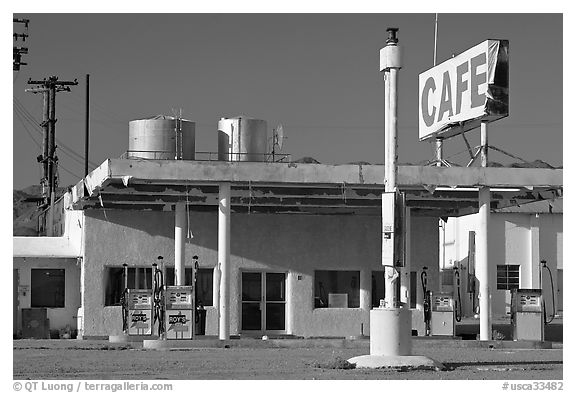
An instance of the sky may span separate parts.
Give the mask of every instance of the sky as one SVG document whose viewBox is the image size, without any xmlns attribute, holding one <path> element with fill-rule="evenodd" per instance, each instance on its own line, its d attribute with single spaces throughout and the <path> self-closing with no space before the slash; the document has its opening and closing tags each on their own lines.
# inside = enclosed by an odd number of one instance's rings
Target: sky
<svg viewBox="0 0 576 393">
<path fill-rule="evenodd" d="M 30 19 L 27 42 L 29 53 L 23 59 L 29 64 L 13 74 L 13 187 L 18 190 L 40 182 L 41 170 L 36 158 L 41 152 L 41 131 L 37 124 L 42 118 L 42 95 L 25 92 L 28 79 L 42 79 L 56 74 L 62 81 L 78 79 L 79 85 L 57 95 L 56 108 L 60 187 L 78 183 L 84 171 L 85 76 L 90 73 L 90 170 L 109 158 L 119 158 L 128 148 L 128 121 L 161 114 L 172 115 L 181 109 L 183 117 L 196 122 L 196 151 L 217 151 L 217 123 L 220 118 L 242 114 L 267 121 L 269 131 L 282 123 L 286 137 L 282 151 L 297 159 L 308 155 L 325 164 L 341 164 L 360 161 L 384 163 L 384 142 L 383 77 L 379 70 L 379 50 L 384 46 L 388 27 L 399 27 L 399 43 L 404 50 L 403 67 L 399 73 L 398 154 L 400 163 L 417 163 L 434 157 L 433 145 L 418 139 L 418 75 L 433 66 L 434 13 L 242 14 L 183 13 L 179 14 L 75 14 L 22 12 L 13 15 Z M 437 61 L 441 62 L 487 39 L 507 39 L 510 43 L 510 116 L 489 125 L 489 144 L 530 161 L 539 159 L 556 166 L 563 166 L 563 14 L 457 14 L 439 13 Z M 445 142 L 445 158 L 464 164 L 468 157 L 463 137 L 454 137 Z M 474 147 L 479 144 L 479 130 L 468 132 L 467 138 Z M 490 160 L 505 163 L 511 161 L 500 153 L 490 152 Z M 14 24 L 15 32 L 22 29 Z"/>
</svg>

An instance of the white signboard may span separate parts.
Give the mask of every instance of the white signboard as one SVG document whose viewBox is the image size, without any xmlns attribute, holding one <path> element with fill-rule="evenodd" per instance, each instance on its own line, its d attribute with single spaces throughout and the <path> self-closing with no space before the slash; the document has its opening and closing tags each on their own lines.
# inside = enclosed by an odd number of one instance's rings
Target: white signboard
<svg viewBox="0 0 576 393">
<path fill-rule="evenodd" d="M 419 135 L 421 141 L 435 136 L 445 138 L 462 133 L 479 126 L 480 121 L 493 121 L 508 116 L 508 40 L 487 40 L 419 75 Z"/>
</svg>

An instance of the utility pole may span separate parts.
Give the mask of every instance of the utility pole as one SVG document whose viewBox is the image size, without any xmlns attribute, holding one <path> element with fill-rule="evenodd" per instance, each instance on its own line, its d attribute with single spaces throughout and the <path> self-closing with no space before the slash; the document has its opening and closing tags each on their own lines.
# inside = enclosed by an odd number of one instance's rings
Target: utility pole
<svg viewBox="0 0 576 393">
<path fill-rule="evenodd" d="M 52 76 L 47 79 L 39 81 L 29 79 L 28 85 L 36 85 L 36 87 L 31 89 L 26 89 L 27 92 L 38 93 L 43 93 L 43 121 L 41 125 L 44 131 L 43 144 L 43 155 L 38 157 L 38 161 L 42 163 L 43 171 L 43 177 L 41 181 L 43 191 L 44 207 L 52 204 L 58 181 L 56 174 L 57 164 L 58 159 L 56 153 L 55 135 L 56 131 L 55 125 L 57 121 L 55 117 L 56 111 L 56 93 L 64 91 L 69 92 L 71 86 L 78 84 L 77 80 L 71 81 L 59 81 L 57 76 Z"/>
<path fill-rule="evenodd" d="M 86 73 L 86 105 L 85 128 L 85 165 L 84 176 L 86 177 L 89 172 L 89 142 L 90 120 L 90 75 Z"/>
<path fill-rule="evenodd" d="M 22 65 L 27 65 L 27 63 L 22 62 L 22 55 L 28 54 L 28 47 L 23 47 L 13 46 L 13 71 L 19 71 Z M 20 38 L 24 43 L 29 36 L 28 31 L 29 19 L 25 19 L 13 18 L 13 23 L 24 24 L 24 33 L 20 33 L 16 32 L 13 33 L 14 41 L 18 41 Z"/>
</svg>

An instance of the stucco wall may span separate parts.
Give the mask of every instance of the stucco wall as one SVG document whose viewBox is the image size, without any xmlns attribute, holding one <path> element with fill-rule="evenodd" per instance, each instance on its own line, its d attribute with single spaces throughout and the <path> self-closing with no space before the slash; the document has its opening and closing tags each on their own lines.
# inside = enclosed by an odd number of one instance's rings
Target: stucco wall
<svg viewBox="0 0 576 393">
<path fill-rule="evenodd" d="M 362 323 L 364 335 L 369 333 L 369 322 L 371 271 L 381 270 L 381 221 L 379 217 L 356 216 L 334 216 L 233 214 L 231 218 L 231 305 L 231 334 L 240 333 L 240 291 L 241 271 L 252 270 L 287 273 L 287 333 L 303 336 L 347 336 L 360 334 Z M 104 307 L 103 279 L 106 266 L 121 266 L 124 262 L 131 266 L 151 266 L 159 255 L 163 256 L 167 266 L 172 266 L 174 258 L 174 214 L 169 212 L 105 211 L 87 211 L 85 223 L 84 294 L 84 336 L 100 336 L 121 333 L 120 307 Z M 360 270 L 360 309 L 313 309 L 314 273 L 315 269 L 322 270 Z M 214 267 L 217 263 L 217 213 L 191 213 L 189 219 L 190 228 L 193 236 L 186 245 L 187 266 L 193 255 L 198 255 L 200 267 Z M 432 266 L 437 257 L 437 219 L 413 217 L 413 270 L 424 264 Z M 208 307 L 206 334 L 218 334 L 217 315 L 214 307 Z"/>
<path fill-rule="evenodd" d="M 13 258 L 13 268 L 18 269 L 19 279 L 19 285 L 18 296 L 19 302 L 18 319 L 18 331 L 21 331 L 21 308 L 31 308 L 31 269 L 65 269 L 65 290 L 64 301 L 65 306 L 62 308 L 48 308 L 47 313 L 50 323 L 50 329 L 60 329 L 64 328 L 68 325 L 75 330 L 77 324 L 76 317 L 77 311 L 80 306 L 80 267 L 77 263 L 77 259 L 53 258 L 28 258 Z"/>
<path fill-rule="evenodd" d="M 492 301 L 492 313 L 496 316 L 506 315 L 510 306 L 510 291 L 496 289 L 496 266 L 501 264 L 520 265 L 520 288 L 539 288 L 539 263 L 540 259 L 546 259 L 551 270 L 554 281 L 557 303 L 561 303 L 562 299 L 561 286 L 557 284 L 558 277 L 557 266 L 562 266 L 562 214 L 497 213 L 493 213 L 490 217 L 489 232 L 489 272 Z M 449 219 L 446 229 L 446 258 L 454 262 L 460 262 L 466 265 L 468 253 L 468 231 L 479 232 L 478 215 L 470 215 L 462 217 Z M 543 282 L 544 295 L 548 297 L 548 301 L 551 305 L 551 290 L 547 273 Z M 465 315 L 471 313 L 470 302 L 463 283 L 463 304 L 465 308 Z"/>
</svg>

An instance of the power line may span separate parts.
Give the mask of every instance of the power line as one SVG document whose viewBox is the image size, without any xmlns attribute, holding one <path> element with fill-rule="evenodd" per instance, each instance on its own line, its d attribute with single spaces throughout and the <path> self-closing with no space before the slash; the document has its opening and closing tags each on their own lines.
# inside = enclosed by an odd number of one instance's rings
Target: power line
<svg viewBox="0 0 576 393">
<path fill-rule="evenodd" d="M 20 109 L 18 107 L 14 107 L 18 119 L 21 124 L 30 138 L 38 148 L 41 152 L 42 146 L 35 140 L 32 134 L 24 122 L 25 121 L 29 122 L 29 120 L 25 118 L 22 117 L 24 116 L 20 113 Z M 81 177 L 74 173 L 65 167 L 60 163 L 59 167 L 61 168 L 68 173 L 78 178 Z M 82 162 L 79 163 L 82 164 Z"/>
<path fill-rule="evenodd" d="M 18 111 L 14 112 L 16 113 L 18 119 L 22 125 L 25 130 L 27 134 L 30 138 L 36 145 L 40 150 L 42 149 L 41 145 L 35 140 L 32 134 L 27 127 L 23 120 L 21 116 L 22 116 Z"/>
<path fill-rule="evenodd" d="M 20 110 L 24 112 L 28 122 L 34 126 L 36 131 L 41 134 L 42 132 L 42 128 L 34 117 L 24 106 L 18 99 L 17 97 L 14 97 L 15 108 L 20 107 Z M 65 144 L 58 138 L 55 139 L 57 143 L 63 153 L 76 160 L 83 164 L 83 156 L 76 152 L 76 151 Z M 95 163 L 89 160 L 89 164 L 95 167 L 99 166 Z"/>
</svg>

